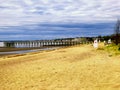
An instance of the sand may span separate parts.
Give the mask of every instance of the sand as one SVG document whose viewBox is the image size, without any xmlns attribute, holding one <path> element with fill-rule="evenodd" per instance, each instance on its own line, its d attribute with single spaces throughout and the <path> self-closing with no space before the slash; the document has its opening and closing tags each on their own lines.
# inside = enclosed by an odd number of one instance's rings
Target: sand
<svg viewBox="0 0 120 90">
<path fill-rule="evenodd" d="M 0 90 L 120 90 L 120 55 L 114 56 L 110 56 L 106 51 L 102 50 L 98 50 L 94 49 L 91 45 L 78 45 L 80 46 L 75 46 L 67 48 L 58 49 L 49 51 L 38 52 L 25 54 L 26 55 L 15 55 L 11 57 L 4 57 L 0 58 Z"/>
</svg>

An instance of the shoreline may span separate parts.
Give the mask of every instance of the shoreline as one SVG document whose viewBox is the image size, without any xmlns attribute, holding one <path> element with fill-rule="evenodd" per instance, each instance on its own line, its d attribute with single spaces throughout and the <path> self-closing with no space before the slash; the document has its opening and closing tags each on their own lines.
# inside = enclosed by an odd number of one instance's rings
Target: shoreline
<svg viewBox="0 0 120 90">
<path fill-rule="evenodd" d="M 8 48 L 10 47 L 6 48 L 7 47 L 3 48 L 5 47 L 0 47 L 0 52 L 5 52 L 14 51 L 18 51 L 27 50 L 40 49 L 47 48 L 56 47 L 58 46 L 45 46 L 43 47 L 39 47 L 27 48 L 28 47 L 24 48 Z M 60 46 L 59 45 L 59 47 L 60 47 Z"/>
<path fill-rule="evenodd" d="M 12 48 L 13 49 L 9 52 L 13 52 L 9 54 L 3 54 L 7 52 L 5 50 L 4 52 L 0 52 L 0 53 L 4 53 L 2 54 L 0 54 L 0 58 L 5 58 L 9 57 L 7 58 L 15 57 L 24 56 L 30 54 L 34 54 L 39 53 L 52 51 L 66 48 L 73 47 L 75 46 L 66 46 L 62 47 L 64 46 L 58 46 L 60 47 L 56 46 L 55 47 L 54 46 L 50 47 L 45 47 L 37 48 L 33 48 L 29 49 L 28 47 L 28 49 L 24 48 L 20 49 L 22 48 Z M 23 52 L 21 53 L 13 53 L 15 52 Z M 11 49 L 10 47 L 7 51 L 9 51 L 9 49 Z M 15 50 L 14 51 L 14 49 L 15 49 Z M 24 51 L 25 51 L 25 52 L 24 53 Z M 27 51 L 28 51 L 28 52 L 27 53 Z"/>
<path fill-rule="evenodd" d="M 0 56 L 10 55 L 19 54 L 24 54 L 32 52 L 36 52 L 48 50 L 60 48 L 64 48 L 60 46 L 59 47 L 57 46 L 52 47 L 54 46 L 48 46 L 50 47 L 46 47 L 32 48 L 0 48 Z"/>
</svg>

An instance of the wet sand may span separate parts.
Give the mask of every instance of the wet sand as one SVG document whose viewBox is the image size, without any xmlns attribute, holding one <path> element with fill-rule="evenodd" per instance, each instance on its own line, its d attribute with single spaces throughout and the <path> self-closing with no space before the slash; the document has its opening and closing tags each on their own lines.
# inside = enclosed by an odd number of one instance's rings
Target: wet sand
<svg viewBox="0 0 120 90">
<path fill-rule="evenodd" d="M 19 56 L 15 55 L 12 57 L 8 57 L 0 58 L 0 90 L 119 90 L 120 88 L 120 55 L 110 57 L 108 53 L 106 51 L 102 50 L 98 50 L 94 49 L 91 45 L 79 45 L 81 46 L 76 46 L 65 48 L 47 51 L 28 53 L 24 55 Z"/>
<path fill-rule="evenodd" d="M 39 48 L 0 48 L 0 52 L 3 52 L 14 51 L 27 50 L 37 49 Z"/>
<path fill-rule="evenodd" d="M 26 48 L 8 48 L 0 47 L 0 57 L 6 56 L 10 55 L 8 56 L 18 54 L 23 54 L 31 52 L 41 51 L 46 50 L 57 48 L 61 48 L 62 46 L 57 47 L 59 46 L 43 46 L 45 47 L 40 47 Z"/>
<path fill-rule="evenodd" d="M 21 47 L 18 48 L 14 48 L 10 47 L 12 48 L 8 47 L 9 48 L 0 47 L 0 52 L 5 52 L 12 51 L 16 51 L 27 50 L 40 49 L 49 47 L 47 48 L 52 47 L 54 46 L 48 46 L 50 47 L 46 46 L 43 47 L 35 47 L 31 48 L 33 47 L 27 48 L 21 48 L 23 47 L 19 48 Z"/>
</svg>

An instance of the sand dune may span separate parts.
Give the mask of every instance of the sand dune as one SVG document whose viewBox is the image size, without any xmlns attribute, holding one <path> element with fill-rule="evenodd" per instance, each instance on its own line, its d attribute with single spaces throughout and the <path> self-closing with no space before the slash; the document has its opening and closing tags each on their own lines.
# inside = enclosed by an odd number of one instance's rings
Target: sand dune
<svg viewBox="0 0 120 90">
<path fill-rule="evenodd" d="M 20 56 L 16 56 L 0 58 L 0 90 L 120 90 L 120 56 L 114 56 L 110 57 L 108 53 L 103 50 L 96 50 L 90 45 L 80 45 L 82 46 L 77 46 L 66 48 L 49 51 L 46 51 L 34 53 L 29 53 L 25 55 Z"/>
</svg>

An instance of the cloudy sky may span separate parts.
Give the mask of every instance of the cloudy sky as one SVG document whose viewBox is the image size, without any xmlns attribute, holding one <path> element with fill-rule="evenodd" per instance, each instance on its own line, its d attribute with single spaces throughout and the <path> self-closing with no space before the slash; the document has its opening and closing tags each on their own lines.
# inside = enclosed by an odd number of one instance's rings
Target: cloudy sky
<svg viewBox="0 0 120 90">
<path fill-rule="evenodd" d="M 113 33 L 114 28 L 117 18 L 120 18 L 120 0 L 0 0 L 0 40 L 33 40 L 46 39 L 61 38 L 72 37 L 91 36 L 104 35 L 108 35 Z"/>
</svg>

